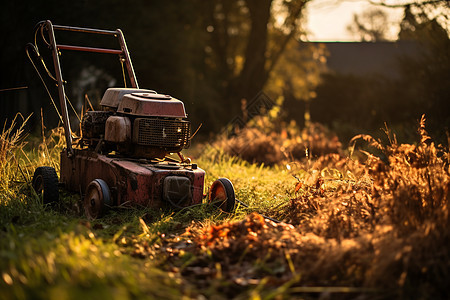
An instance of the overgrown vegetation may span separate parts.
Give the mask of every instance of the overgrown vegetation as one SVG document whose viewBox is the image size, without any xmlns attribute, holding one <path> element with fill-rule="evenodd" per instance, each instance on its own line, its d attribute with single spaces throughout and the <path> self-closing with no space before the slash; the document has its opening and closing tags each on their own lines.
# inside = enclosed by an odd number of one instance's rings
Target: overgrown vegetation
<svg viewBox="0 0 450 300">
<path fill-rule="evenodd" d="M 449 244 L 450 154 L 448 149 L 434 144 L 425 130 L 425 119 L 421 119 L 417 144 L 402 144 L 387 130 L 388 144 L 363 134 L 355 137 L 356 147 L 365 142 L 365 151 L 329 153 L 315 157 L 309 156 L 288 161 L 289 155 L 270 167 L 246 161 L 225 153 L 217 147 L 203 145 L 201 156 L 195 161 L 207 171 L 206 186 L 219 176 L 229 177 L 233 182 L 239 199 L 250 207 L 239 205 L 235 214 L 226 214 L 206 205 L 178 212 L 135 208 L 114 210 L 102 219 L 89 222 L 79 212 L 79 195 L 67 195 L 61 191 L 61 203 L 55 207 L 43 206 L 29 185 L 34 167 L 43 164 L 58 166 L 58 153 L 62 148 L 63 136 L 59 130 L 52 131 L 35 151 L 26 151 L 21 129 L 3 129 L 1 137 L 0 244 L 0 290 L 4 299 L 106 297 L 119 299 L 136 298 L 172 299 L 187 298 L 307 298 L 329 297 L 346 299 L 359 297 L 383 299 L 402 298 L 446 299 L 449 274 Z M 277 223 L 264 218 L 262 214 L 283 222 Z"/>
<path fill-rule="evenodd" d="M 341 143 L 336 135 L 321 124 L 317 123 L 312 123 L 300 130 L 296 122 L 292 120 L 287 124 L 282 113 L 283 98 L 277 100 L 271 109 L 266 112 L 262 110 L 261 114 L 254 116 L 247 122 L 243 128 L 232 127 L 237 124 L 231 124 L 229 130 L 222 133 L 213 144 L 214 148 L 221 149 L 231 156 L 237 156 L 247 161 L 255 163 L 262 163 L 266 165 L 270 165 L 286 163 L 290 161 L 296 161 L 311 157 L 320 157 L 332 153 L 341 153 L 343 149 Z M 248 111 L 244 110 L 242 115 L 249 115 Z"/>
</svg>

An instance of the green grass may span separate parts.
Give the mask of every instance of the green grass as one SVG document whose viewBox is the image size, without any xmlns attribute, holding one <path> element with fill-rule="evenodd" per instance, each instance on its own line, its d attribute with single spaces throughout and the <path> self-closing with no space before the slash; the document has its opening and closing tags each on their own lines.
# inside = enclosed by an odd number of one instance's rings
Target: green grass
<svg viewBox="0 0 450 300">
<path fill-rule="evenodd" d="M 196 163 L 207 172 L 206 187 L 219 177 L 229 177 L 233 182 L 239 199 L 250 205 L 250 209 L 241 208 L 233 215 L 217 211 L 214 206 L 206 205 L 178 212 L 137 208 L 114 209 L 102 219 L 90 222 L 81 214 L 80 196 L 61 191 L 61 202 L 55 206 L 43 206 L 42 201 L 31 188 L 31 181 L 34 169 L 42 164 L 59 168 L 59 153 L 63 146 L 60 129 L 55 130 L 39 144 L 35 142 L 33 147 L 26 145 L 26 139 L 21 138 L 23 133 L 21 126 L 18 131 L 8 130 L 2 136 L 3 153 L 1 164 L 3 177 L 0 194 L 0 288 L 3 299 L 27 299 L 31 298 L 54 299 L 78 299 L 84 297 L 109 297 L 115 299 L 139 298 L 162 299 L 180 299 L 181 295 L 193 298 L 200 292 L 185 282 L 181 285 L 180 272 L 169 272 L 164 265 L 165 258 L 157 251 L 163 241 L 183 233 L 186 228 L 194 223 L 204 227 L 234 219 L 241 219 L 251 210 L 267 211 L 274 203 L 286 202 L 290 197 L 285 193 L 293 183 L 293 177 L 281 168 L 267 168 L 232 158 L 211 148 Z M 181 264 L 189 263 L 189 255 L 181 258 Z"/>
<path fill-rule="evenodd" d="M 94 232 L 88 229 L 85 225 L 55 218 L 50 224 L 41 224 L 40 229 L 30 231 L 20 226 L 10 225 L 5 236 L 6 243 L 2 245 L 2 260 L 8 263 L 2 266 L 2 296 L 6 298 L 28 298 L 77 299 L 81 297 L 105 296 L 120 299 L 132 296 L 146 296 L 157 299 L 178 296 L 179 292 L 176 286 L 176 281 L 165 273 L 157 269 L 151 261 L 143 262 L 122 253 L 119 246 L 110 241 L 97 238 Z"/>
<path fill-rule="evenodd" d="M 287 205 L 293 196 L 297 180 L 285 166 L 266 167 L 262 165 L 252 164 L 227 155 L 207 145 L 197 162 L 207 173 L 205 185 L 209 186 L 218 177 L 228 177 L 233 183 L 239 200 L 249 205 L 249 209 L 240 205 L 235 214 L 224 213 L 209 205 L 183 210 L 179 212 L 144 209 L 115 209 L 101 219 L 89 223 L 80 212 L 79 195 L 71 195 L 61 191 L 61 203 L 56 207 L 44 207 L 30 187 L 32 168 L 40 164 L 39 159 L 49 162 L 39 151 L 46 151 L 42 144 L 38 152 L 23 153 L 22 162 L 32 161 L 23 167 L 26 181 L 14 183 L 8 187 L 12 196 L 3 199 L 0 217 L 2 227 L 0 249 L 2 279 L 0 285 L 4 298 L 74 298 L 104 296 L 120 299 L 139 297 L 161 299 L 179 299 L 182 295 L 195 297 L 199 293 L 213 296 L 230 285 L 219 278 L 211 278 L 211 286 L 200 290 L 191 282 L 182 278 L 181 271 L 197 260 L 197 255 L 186 251 L 179 255 L 175 261 L 164 251 L 160 250 L 162 245 L 172 242 L 190 226 L 198 229 L 235 220 L 242 220 L 248 214 L 254 211 L 269 215 L 273 214 L 275 208 Z M 261 282 L 253 292 L 240 291 L 245 295 L 256 297 L 265 284 Z M 308 178 L 310 170 L 297 169 L 300 178 Z M 265 261 L 254 262 L 257 267 L 265 269 Z M 57 164 L 57 151 L 53 151 L 53 163 Z M 20 175 L 17 171 L 11 177 Z M 172 273 L 170 268 L 177 268 Z"/>
<path fill-rule="evenodd" d="M 209 146 L 205 146 L 203 150 L 203 155 L 196 161 L 201 167 L 207 171 L 205 184 L 208 188 L 213 181 L 220 177 L 225 177 L 231 180 L 235 188 L 236 194 L 236 198 L 245 203 L 254 209 L 262 212 L 266 212 L 275 206 L 288 202 L 292 194 L 296 181 L 295 179 L 285 166 L 277 165 L 273 167 L 267 167 L 262 164 L 253 164 L 235 157 L 231 157 L 225 154 L 221 151 Z"/>
</svg>

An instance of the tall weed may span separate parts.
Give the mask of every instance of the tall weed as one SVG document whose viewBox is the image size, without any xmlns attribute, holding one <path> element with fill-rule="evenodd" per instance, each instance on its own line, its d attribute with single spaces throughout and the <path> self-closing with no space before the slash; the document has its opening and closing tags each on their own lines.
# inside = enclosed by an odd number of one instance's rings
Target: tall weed
<svg viewBox="0 0 450 300">
<path fill-rule="evenodd" d="M 31 116 L 24 118 L 19 112 L 8 126 L 5 121 L 0 138 L 0 205 L 2 208 L 0 211 L 0 223 L 2 228 L 6 228 L 9 223 L 18 224 L 23 224 L 33 222 L 42 218 L 43 207 L 40 199 L 32 188 L 32 177 L 37 166 L 51 166 L 59 171 L 59 152 L 64 148 L 64 136 L 62 128 L 53 129 L 48 137 L 43 134 L 41 141 L 37 142 L 37 147 L 27 151 L 28 144 L 25 138 L 27 137 L 26 128 L 27 122 Z"/>
<path fill-rule="evenodd" d="M 20 156 L 25 144 L 24 139 L 26 135 L 25 132 L 25 127 L 26 123 L 29 118 L 24 119 L 21 114 L 17 114 L 8 127 L 6 121 L 3 127 L 0 137 L 0 174 L 1 178 L 0 185 L 0 201 L 3 203 L 7 199 L 15 195 L 15 189 L 11 187 L 13 182 L 20 180 L 20 176 L 24 181 L 23 172 L 21 175 L 20 164 L 21 161 Z"/>
</svg>

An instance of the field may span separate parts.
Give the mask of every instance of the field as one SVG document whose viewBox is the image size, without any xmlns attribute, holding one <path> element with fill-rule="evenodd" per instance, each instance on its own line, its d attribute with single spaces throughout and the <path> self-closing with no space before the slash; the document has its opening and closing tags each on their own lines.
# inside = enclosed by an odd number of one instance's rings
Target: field
<svg viewBox="0 0 450 300">
<path fill-rule="evenodd" d="M 15 126 L 3 128 L 0 145 L 0 294 L 2 299 L 78 299 L 82 298 L 141 299 L 351 299 L 449 299 L 448 286 L 450 282 L 450 183 L 448 147 L 435 145 L 425 130 L 425 118 L 420 121 L 417 142 L 413 144 L 401 144 L 387 129 L 385 142 L 366 135 L 355 136 L 356 147 L 342 150 L 335 140 L 310 132 L 282 148 L 270 148 L 289 133 L 282 133 L 278 136 L 258 134 L 249 139 L 253 131 L 243 132 L 245 141 L 254 141 L 243 147 L 238 136 L 231 140 L 198 146 L 193 154 L 196 163 L 207 172 L 206 187 L 219 177 L 230 177 L 236 190 L 236 197 L 250 207 L 238 206 L 235 214 L 224 213 L 207 204 L 183 211 L 153 210 L 139 207 L 114 209 L 102 219 L 90 222 L 83 216 L 79 196 L 61 191 L 61 202 L 52 206 L 43 206 L 42 201 L 31 188 L 31 180 L 35 167 L 43 165 L 59 167 L 58 155 L 64 144 L 62 130 L 57 128 L 37 139 L 23 138 L 23 122 L 18 118 Z M 251 152 L 262 153 L 262 149 L 272 149 L 270 158 L 263 157 L 255 162 L 244 156 Z M 241 157 L 230 155 L 233 146 L 238 146 Z M 296 157 L 282 154 L 286 150 L 303 154 Z M 304 145 L 295 149 L 295 141 Z M 275 222 L 262 216 L 281 221 Z"/>
</svg>

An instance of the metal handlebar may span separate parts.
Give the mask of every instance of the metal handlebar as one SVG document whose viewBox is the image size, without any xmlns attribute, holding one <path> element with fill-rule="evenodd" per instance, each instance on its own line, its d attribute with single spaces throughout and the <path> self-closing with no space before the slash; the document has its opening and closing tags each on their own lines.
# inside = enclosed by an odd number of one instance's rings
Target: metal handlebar
<svg viewBox="0 0 450 300">
<path fill-rule="evenodd" d="M 137 80 L 131 60 L 131 59 L 125 40 L 123 33 L 120 29 L 116 29 L 115 31 L 98 29 L 78 27 L 58 25 L 54 25 L 48 20 L 44 22 L 49 26 L 53 26 L 53 31 L 56 30 L 87 33 L 96 34 L 111 35 L 118 38 L 119 44 L 121 49 L 111 49 L 88 47 L 81 46 L 67 45 L 56 44 L 56 47 L 60 50 L 68 50 L 90 52 L 110 54 L 114 54 L 119 55 L 123 57 L 125 61 L 127 70 L 131 84 L 133 88 L 139 88 Z"/>
<path fill-rule="evenodd" d="M 115 35 L 118 33 L 115 31 L 105 30 L 88 28 L 76 27 L 71 26 L 53 25 L 53 28 L 57 30 L 61 30 L 77 32 L 91 33 L 102 34 L 111 35 Z"/>
<path fill-rule="evenodd" d="M 59 58 L 59 50 L 68 50 L 89 52 L 111 54 L 119 55 L 121 60 L 123 59 L 125 63 L 129 79 L 133 88 L 139 88 L 137 80 L 123 33 L 120 29 L 114 31 L 86 28 L 57 25 L 53 25 L 50 19 L 42 22 L 38 23 L 42 30 L 47 30 L 49 39 L 49 45 L 51 49 L 55 71 L 55 76 L 57 81 L 58 93 L 61 109 L 61 114 L 65 132 L 67 150 L 69 158 L 73 154 L 71 128 L 67 108 L 66 97 Z M 120 46 L 120 50 L 116 49 L 109 49 L 80 46 L 68 45 L 61 45 L 56 43 L 55 30 L 89 33 L 92 34 L 98 34 L 111 35 L 117 38 Z"/>
</svg>

